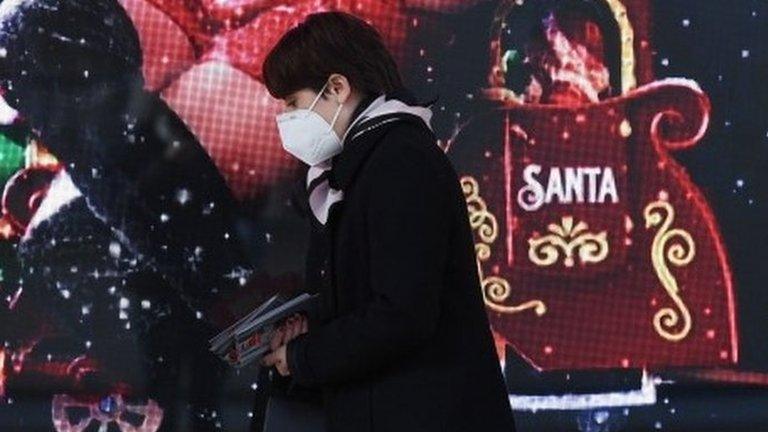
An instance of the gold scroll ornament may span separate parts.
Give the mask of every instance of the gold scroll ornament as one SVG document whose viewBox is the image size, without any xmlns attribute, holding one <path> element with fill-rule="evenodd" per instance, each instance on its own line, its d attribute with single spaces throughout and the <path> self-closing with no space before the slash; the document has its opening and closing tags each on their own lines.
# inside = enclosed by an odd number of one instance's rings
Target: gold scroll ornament
<svg viewBox="0 0 768 432">
<path fill-rule="evenodd" d="M 602 262 L 608 255 L 609 249 L 606 230 L 596 234 L 588 231 L 588 225 L 582 221 L 575 224 L 572 216 L 563 216 L 559 225 L 554 223 L 548 225 L 547 229 L 549 234 L 528 240 L 529 245 L 528 256 L 533 263 L 539 266 L 549 266 L 559 261 L 562 253 L 564 265 L 569 268 L 574 266 L 574 253 L 582 264 Z"/>
<path fill-rule="evenodd" d="M 475 243 L 476 261 L 484 302 L 491 309 L 497 312 L 513 314 L 522 312 L 532 308 L 538 317 L 546 313 L 546 306 L 542 300 L 531 300 L 518 305 L 510 306 L 504 305 L 511 292 L 510 283 L 505 279 L 498 276 L 484 276 L 482 262 L 487 261 L 491 255 L 491 247 L 498 234 L 498 224 L 494 215 L 489 211 L 485 202 L 479 195 L 479 186 L 476 180 L 470 176 L 462 176 L 460 181 L 467 206 L 470 225 L 480 241 Z"/>
<path fill-rule="evenodd" d="M 677 308 L 667 307 L 662 308 L 654 315 L 653 322 L 654 328 L 661 337 L 671 342 L 677 342 L 685 338 L 691 330 L 692 320 L 689 310 L 682 298 L 676 279 L 669 269 L 668 262 L 678 267 L 687 266 L 695 256 L 695 244 L 691 234 L 682 229 L 671 227 L 675 217 L 675 210 L 669 202 L 660 200 L 652 202 L 645 207 L 644 212 L 646 228 L 659 227 L 651 246 L 651 261 L 658 278 Z"/>
</svg>

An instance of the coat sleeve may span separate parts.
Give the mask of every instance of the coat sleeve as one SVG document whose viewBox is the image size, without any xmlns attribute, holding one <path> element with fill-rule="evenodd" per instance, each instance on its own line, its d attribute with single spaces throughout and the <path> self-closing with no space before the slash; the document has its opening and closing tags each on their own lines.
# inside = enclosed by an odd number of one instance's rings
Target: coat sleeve
<svg viewBox="0 0 768 432">
<path fill-rule="evenodd" d="M 366 208 L 370 274 L 368 279 L 369 289 L 359 289 L 371 293 L 368 301 L 345 315 L 339 316 L 289 341 L 286 351 L 288 366 L 295 382 L 307 386 L 321 386 L 369 377 L 385 366 L 406 356 L 426 341 L 436 330 L 450 235 L 451 215 L 446 206 L 451 191 L 446 170 L 438 170 L 434 155 L 421 142 L 381 142 L 391 148 L 382 151 L 375 163 L 368 164 L 372 181 Z"/>
</svg>

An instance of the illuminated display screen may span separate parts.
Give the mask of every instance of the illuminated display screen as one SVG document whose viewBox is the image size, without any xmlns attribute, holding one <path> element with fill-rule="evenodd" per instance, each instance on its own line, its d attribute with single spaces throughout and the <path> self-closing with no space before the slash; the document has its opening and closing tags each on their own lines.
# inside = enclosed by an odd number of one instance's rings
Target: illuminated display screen
<svg viewBox="0 0 768 432">
<path fill-rule="evenodd" d="M 257 367 L 234 370 L 207 351 L 210 332 L 276 293 L 302 291 L 309 225 L 298 208 L 307 168 L 282 149 L 274 118 L 283 108 L 262 83 L 262 62 L 281 36 L 311 13 L 333 10 L 349 12 L 377 27 L 409 87 L 423 101 L 438 96 L 432 123 L 439 142 L 458 174 L 473 235 L 479 283 L 519 430 L 640 431 L 762 430 L 768 427 L 768 364 L 765 229 L 768 148 L 767 5 L 759 1 L 627 0 L 355 0 L 281 2 L 269 0 L 120 0 L 89 3 L 63 0 L 1 0 L 0 5 L 0 180 L 3 184 L 0 255 L 0 430 L 61 431 L 261 430 L 265 390 Z M 66 77 L 63 85 L 47 79 L 52 67 Z"/>
</svg>

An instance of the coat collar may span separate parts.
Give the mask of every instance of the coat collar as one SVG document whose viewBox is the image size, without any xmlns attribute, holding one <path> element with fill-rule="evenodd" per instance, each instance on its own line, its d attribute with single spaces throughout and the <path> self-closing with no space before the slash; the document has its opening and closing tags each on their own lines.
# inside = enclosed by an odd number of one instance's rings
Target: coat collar
<svg viewBox="0 0 768 432">
<path fill-rule="evenodd" d="M 391 92 L 374 98 L 367 98 L 360 104 L 365 106 L 344 135 L 342 152 L 333 157 L 328 180 L 331 187 L 335 189 L 345 190 L 351 183 L 362 164 L 370 155 L 385 134 L 396 124 L 402 121 L 412 122 L 421 127 L 431 128 L 430 121 L 432 113 L 430 107 L 438 98 L 419 104 L 411 91 L 403 86 Z"/>
</svg>

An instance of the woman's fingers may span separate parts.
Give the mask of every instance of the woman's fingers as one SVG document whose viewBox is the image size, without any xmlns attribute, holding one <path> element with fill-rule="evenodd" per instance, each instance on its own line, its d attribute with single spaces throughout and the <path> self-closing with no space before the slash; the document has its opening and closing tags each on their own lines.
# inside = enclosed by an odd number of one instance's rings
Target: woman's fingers
<svg viewBox="0 0 768 432">
<path fill-rule="evenodd" d="M 295 325 L 292 323 L 290 323 L 287 328 L 286 334 L 284 338 L 284 343 L 286 343 L 291 340 L 295 337 Z"/>
<path fill-rule="evenodd" d="M 278 347 L 283 344 L 284 334 L 285 333 L 284 326 L 279 326 L 274 332 L 272 337 L 270 341 L 270 349 L 273 351 Z"/>
<path fill-rule="evenodd" d="M 292 323 L 291 329 L 290 338 L 289 340 L 294 338 L 300 334 L 301 326 L 301 318 L 296 318 Z"/>
<path fill-rule="evenodd" d="M 291 332 L 292 324 L 290 321 L 286 320 L 285 325 L 284 323 L 283 339 L 283 343 L 286 343 L 289 338 Z"/>
<path fill-rule="evenodd" d="M 270 342 L 270 347 L 273 351 L 281 345 L 286 344 L 300 334 L 308 332 L 308 326 L 306 318 L 303 315 L 297 314 L 290 317 L 276 329 L 274 334 Z"/>
<path fill-rule="evenodd" d="M 291 340 L 297 336 L 302 333 L 303 324 L 305 320 L 302 315 L 296 314 L 287 320 L 287 327 L 286 334 L 284 338 L 284 344 Z"/>
<path fill-rule="evenodd" d="M 276 358 L 275 354 L 272 352 L 262 357 L 261 362 L 262 365 L 267 367 L 271 366 L 276 363 Z"/>
<path fill-rule="evenodd" d="M 283 376 L 290 375 L 286 359 L 286 345 L 281 345 L 278 349 L 271 352 L 263 357 L 261 361 L 262 365 L 267 367 L 271 366 L 275 366 L 278 372 Z"/>
</svg>

